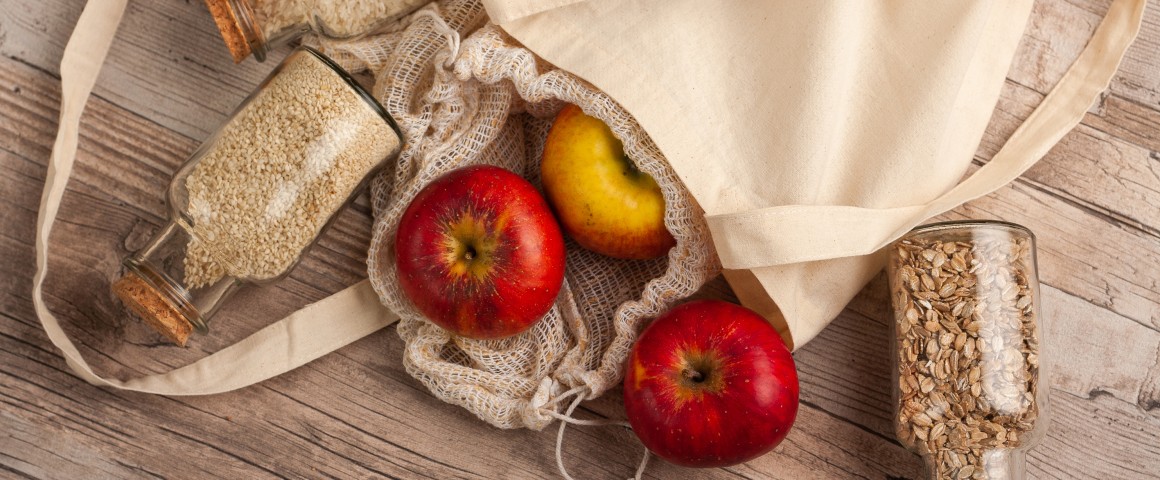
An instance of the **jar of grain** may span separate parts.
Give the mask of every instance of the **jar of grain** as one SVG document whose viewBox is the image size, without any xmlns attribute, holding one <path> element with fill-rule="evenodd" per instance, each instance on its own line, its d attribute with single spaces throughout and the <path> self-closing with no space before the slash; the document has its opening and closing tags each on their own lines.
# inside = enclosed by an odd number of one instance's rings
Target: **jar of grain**
<svg viewBox="0 0 1160 480">
<path fill-rule="evenodd" d="M 381 30 L 385 26 L 432 0 L 206 0 L 207 5 L 235 61 L 239 62 L 252 53 L 258 61 L 264 61 L 268 50 L 311 32 L 333 39 L 352 39 Z"/>
<path fill-rule="evenodd" d="M 176 173 L 167 192 L 170 220 L 144 248 L 124 260 L 125 273 L 112 287 L 128 308 L 176 344 L 184 345 L 193 329 L 205 333 L 208 319 L 241 284 L 272 282 L 284 277 L 368 179 L 370 174 L 398 154 L 402 137 L 392 118 L 373 97 L 325 55 L 303 46 L 289 55 L 241 105 L 215 135 L 206 141 Z"/>
<path fill-rule="evenodd" d="M 893 330 L 897 348 L 894 360 L 896 434 L 903 445 L 923 457 L 930 479 L 1025 479 L 1025 452 L 1045 435 L 1048 388 L 1040 388 L 1040 378 L 1047 379 L 1043 370 L 1041 346 L 1044 330 L 1040 311 L 1034 235 L 1022 226 L 996 221 L 968 221 L 935 224 L 918 227 L 890 247 L 888 269 L 894 316 Z"/>
</svg>

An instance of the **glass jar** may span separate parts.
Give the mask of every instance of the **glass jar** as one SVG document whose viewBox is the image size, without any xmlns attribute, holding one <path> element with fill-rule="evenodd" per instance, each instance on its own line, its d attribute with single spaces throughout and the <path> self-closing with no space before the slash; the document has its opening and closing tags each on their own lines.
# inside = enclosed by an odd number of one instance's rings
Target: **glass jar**
<svg viewBox="0 0 1160 480">
<path fill-rule="evenodd" d="M 432 0 L 206 0 L 207 5 L 235 61 L 239 62 L 252 53 L 258 61 L 264 61 L 269 50 L 311 32 L 335 39 L 351 39 L 378 31 L 384 26 L 415 10 Z"/>
<path fill-rule="evenodd" d="M 289 55 L 175 174 L 166 195 L 170 220 L 144 248 L 124 260 L 125 273 L 112 287 L 128 308 L 176 344 L 184 345 L 192 329 L 204 333 L 209 319 L 240 284 L 267 283 L 283 278 L 365 183 L 370 174 L 398 154 L 402 137 L 394 121 L 371 95 L 328 58 L 314 50 L 303 46 Z"/>
<path fill-rule="evenodd" d="M 930 479 L 1025 479 L 1025 452 L 1043 437 L 1047 424 L 1047 388 L 1040 388 L 1040 379 L 1048 379 L 1043 369 L 1041 347 L 1044 330 L 1040 312 L 1034 235 L 1023 226 L 997 221 L 967 221 L 932 224 L 916 228 L 890 247 L 888 270 L 894 317 L 892 325 L 897 351 L 893 357 L 895 386 L 894 407 L 896 433 L 902 445 L 922 456 Z"/>
</svg>

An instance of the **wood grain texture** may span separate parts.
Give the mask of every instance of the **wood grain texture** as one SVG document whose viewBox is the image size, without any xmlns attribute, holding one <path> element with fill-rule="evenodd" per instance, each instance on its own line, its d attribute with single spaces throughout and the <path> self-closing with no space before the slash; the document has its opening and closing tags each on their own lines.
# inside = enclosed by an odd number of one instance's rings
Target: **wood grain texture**
<svg viewBox="0 0 1160 480">
<path fill-rule="evenodd" d="M 110 53 L 93 94 L 127 108 L 134 113 L 190 138 L 199 140 L 208 136 L 233 109 L 273 67 L 271 63 L 261 64 L 251 59 L 240 65 L 234 65 L 212 21 L 203 1 L 165 1 L 131 1 L 119 29 L 115 46 Z M 85 2 L 69 0 L 4 0 L 4 17 L 0 21 L 0 52 L 58 76 L 60 55 Z M 280 58 L 282 52 L 271 52 L 271 58 Z"/>
<path fill-rule="evenodd" d="M 54 361 L 50 385 L 67 380 L 70 386 L 51 392 L 18 382 L 4 383 L 12 402 L 20 407 L 74 412 L 72 419 L 130 431 L 126 436 L 162 436 L 175 451 L 193 448 L 213 459 L 223 455 L 239 461 L 216 466 L 312 476 L 310 457 L 268 465 L 246 452 L 294 451 L 295 447 L 338 465 L 360 450 L 369 464 L 408 455 L 387 439 L 398 436 L 427 445 L 428 450 L 416 455 L 430 459 L 425 471 L 381 470 L 385 476 L 536 477 L 553 471 L 553 435 L 539 432 L 505 432 L 490 440 L 494 430 L 460 409 L 439 403 L 401 369 L 401 340 L 385 332 L 301 369 L 250 390 L 204 399 L 169 399 L 95 389 L 72 377 L 41 339 L 28 304 L 27 291 L 5 298 L 4 311 L 16 313 L 4 330 L 18 342 L 12 357 L 4 362 L 20 372 Z M 104 100 L 94 99 L 81 129 L 96 133 L 84 139 L 78 165 L 52 243 L 50 304 L 54 311 L 74 321 L 69 330 L 90 362 L 103 372 L 118 375 L 169 369 L 229 344 L 272 319 L 358 279 L 369 231 L 367 211 L 345 213 L 362 221 L 340 221 L 286 283 L 232 302 L 235 307 L 215 320 L 214 335 L 200 338 L 190 350 L 164 346 L 149 329 L 124 317 L 106 290 L 109 282 L 118 272 L 117 262 L 156 227 L 163 207 L 156 201 L 168 176 L 193 144 L 127 114 Z M 569 436 L 569 448 L 596 456 L 570 468 L 587 477 L 608 477 L 632 472 L 641 448 L 627 433 L 576 428 Z M 913 474 L 917 463 L 899 447 L 818 411 L 802 414 L 816 418 L 802 434 L 822 438 L 833 436 L 851 441 L 838 447 L 856 453 L 861 442 L 882 444 L 862 455 L 873 459 L 894 475 Z M 3 59 L 5 75 L 23 88 L 20 97 L 3 94 L 1 102 L 18 112 L 52 108 L 54 94 L 36 90 L 44 74 Z M 855 466 L 835 467 L 817 459 L 807 438 L 783 459 L 757 469 L 840 474 Z M 33 213 L 30 209 L 6 249 L 3 258 L 14 258 L 31 248 Z M 204 416 L 206 411 L 219 412 L 215 416 L 251 420 L 250 429 L 210 430 L 180 416 L 184 413 L 209 421 L 209 425 L 227 425 Z M 92 390 L 126 405 L 106 409 L 73 402 L 65 393 L 71 389 Z M 55 464 L 47 472 L 84 473 L 87 465 L 99 473 L 122 473 L 113 462 Z M 22 138 L 23 129 L 51 128 L 52 114 L 23 116 L 10 138 Z M 158 160 L 149 169 L 103 155 L 129 149 Z M 20 459 L 47 454 L 31 436 L 13 435 Z M 168 472 L 167 476 L 198 475 L 180 461 L 142 465 L 146 471 Z M 40 182 L 33 173 L 3 191 L 33 199 Z M 508 453 L 485 467 L 454 474 L 467 461 L 491 456 L 497 450 Z M 92 448 L 129 448 L 92 435 L 55 444 L 60 449 L 74 441 L 97 442 Z M 486 438 L 474 450 L 445 440 L 449 438 Z M 36 423 L 17 416 L 15 432 L 35 431 Z M 178 426 L 148 428 L 155 415 Z M 329 450 L 315 451 L 316 443 L 329 439 L 337 443 Z M 533 458 L 525 459 L 528 442 L 542 446 Z M 32 263 L 12 266 L 30 279 Z M 176 402 L 176 414 L 151 402 Z M 39 342 L 37 356 L 18 347 Z M 341 470 L 332 474 L 341 477 L 366 474 Z M 45 396 L 57 397 L 47 405 L 34 401 Z M 230 469 L 200 472 L 228 476 Z M 378 390 L 396 393 L 379 399 Z M 320 283 L 332 290 L 309 287 Z M 665 466 L 655 472 L 664 479 Z M 301 418 L 285 413 L 300 410 Z M 131 138 L 134 146 L 118 143 Z M 612 455 L 623 461 L 609 464 Z M 618 401 L 606 404 L 613 411 Z M 383 422 L 377 429 L 365 426 Z M 133 449 L 122 452 L 133 458 Z"/>
<path fill-rule="evenodd" d="M 0 390 L 0 477 L 29 478 L 365 477 L 376 478 L 542 478 L 555 476 L 555 432 L 499 431 L 435 399 L 401 368 L 402 341 L 389 328 L 290 373 L 240 391 L 208 397 L 161 397 L 95 388 L 74 377 L 41 331 L 30 304 L 33 227 L 58 109 L 57 61 L 82 2 L 66 0 L 0 0 L 0 202 Z M 1160 2 L 1152 1 L 1142 33 L 1107 93 L 1078 126 L 1037 166 L 1010 186 L 940 218 L 1000 218 L 1028 225 L 1038 234 L 1044 311 L 1049 327 L 1053 423 L 1047 439 L 1031 452 L 1029 470 L 1033 478 L 1150 478 L 1160 465 L 1160 219 Z M 79 158 L 51 243 L 49 303 L 92 365 L 104 374 L 124 377 L 173 369 L 237 341 L 272 320 L 363 278 L 371 215 L 364 199 L 346 211 L 289 278 L 275 286 L 244 290 L 214 322 L 212 335 L 197 338 L 187 350 L 167 346 L 143 324 L 127 319 L 107 289 L 122 256 L 142 245 L 163 220 L 162 193 L 173 170 L 273 66 L 250 61 L 234 67 L 200 1 L 133 1 L 83 121 Z M 797 352 L 803 403 L 795 428 L 777 452 L 728 470 L 692 471 L 654 461 L 647 474 L 654 478 L 920 478 L 921 462 L 894 441 L 890 420 L 889 301 L 880 276 L 815 340 Z M 976 161 L 984 164 L 1052 87 L 1081 49 L 1108 5 L 1102 0 L 1042 0 L 1038 4 Z M 576 478 L 621 478 L 632 474 L 642 450 L 630 433 L 618 428 L 569 427 L 564 460 Z M 623 418 L 618 390 L 583 405 L 580 416 Z M 720 278 L 703 289 L 702 296 L 732 298 Z"/>
</svg>

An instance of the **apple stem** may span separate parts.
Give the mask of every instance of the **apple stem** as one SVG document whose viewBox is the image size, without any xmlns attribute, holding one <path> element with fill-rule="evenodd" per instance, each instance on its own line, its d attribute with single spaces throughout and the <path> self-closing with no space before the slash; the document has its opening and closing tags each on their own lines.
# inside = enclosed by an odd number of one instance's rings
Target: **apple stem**
<svg viewBox="0 0 1160 480">
<path fill-rule="evenodd" d="M 703 379 L 703 374 L 695 369 L 687 368 L 682 371 L 684 378 L 694 383 L 700 383 Z"/>
<path fill-rule="evenodd" d="M 622 155 L 622 159 L 626 167 L 626 171 L 624 172 L 626 176 L 634 176 L 638 175 L 642 173 L 636 165 L 633 160 L 626 155 Z"/>
</svg>

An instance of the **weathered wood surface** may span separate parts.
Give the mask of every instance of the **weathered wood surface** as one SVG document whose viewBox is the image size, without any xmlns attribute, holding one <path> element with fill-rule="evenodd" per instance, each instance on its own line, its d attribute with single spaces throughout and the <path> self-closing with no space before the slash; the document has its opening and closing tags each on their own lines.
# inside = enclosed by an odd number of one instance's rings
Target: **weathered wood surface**
<svg viewBox="0 0 1160 480">
<path fill-rule="evenodd" d="M 208 397 L 170 398 L 98 389 L 74 377 L 40 329 L 30 303 L 33 227 L 59 105 L 58 56 L 82 5 L 74 0 L 0 0 L 0 200 L 0 424 L 0 477 L 35 478 L 265 476 L 316 477 L 544 478 L 555 475 L 555 432 L 497 431 L 458 408 L 440 403 L 401 369 L 401 341 L 389 328 L 293 372 L 237 392 Z M 1037 478 L 1150 478 L 1160 468 L 1160 209 L 1160 7 L 1152 1 L 1143 31 L 1106 95 L 1044 161 L 1012 185 L 943 216 L 947 218 L 1001 218 L 1027 225 L 1038 234 L 1045 314 L 1050 323 L 1053 423 L 1047 439 L 1030 453 L 1030 473 Z M 215 323 L 213 335 L 198 338 L 188 350 L 166 347 L 144 325 L 125 319 L 107 289 L 122 257 L 145 241 L 162 220 L 161 192 L 173 170 L 267 72 L 269 64 L 232 65 L 200 1 L 132 1 L 84 120 L 78 161 L 52 242 L 48 299 L 87 358 L 102 373 L 122 377 L 172 369 L 232 343 L 271 320 L 363 278 L 370 213 L 364 200 L 348 210 L 290 278 L 275 286 L 245 291 Z M 658 478 L 919 478 L 921 462 L 896 443 L 891 432 L 887 294 L 881 277 L 870 284 L 825 332 L 797 353 L 803 403 L 795 429 L 778 451 L 740 467 L 692 472 L 655 461 L 647 475 Z M 979 150 L 976 163 L 985 163 L 1069 66 L 1108 6 L 1101 0 L 1039 1 L 996 113 Z M 631 475 L 642 449 L 637 441 L 622 429 L 581 427 L 568 430 L 566 462 L 576 478 L 616 478 Z M 582 415 L 622 418 L 618 391 L 584 405 Z M 720 279 L 706 287 L 705 295 L 731 298 Z"/>
</svg>

